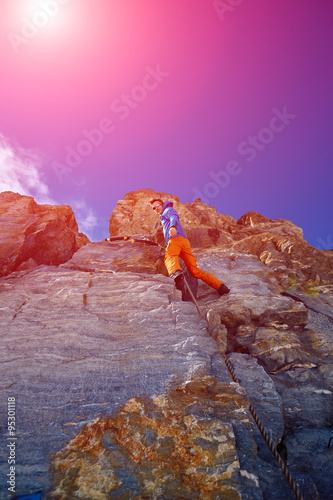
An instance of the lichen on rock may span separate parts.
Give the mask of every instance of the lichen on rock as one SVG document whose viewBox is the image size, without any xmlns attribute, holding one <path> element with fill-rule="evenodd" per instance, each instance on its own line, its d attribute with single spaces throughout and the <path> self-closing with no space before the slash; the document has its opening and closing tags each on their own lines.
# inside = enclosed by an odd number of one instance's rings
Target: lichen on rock
<svg viewBox="0 0 333 500">
<path fill-rule="evenodd" d="M 86 425 L 75 439 L 70 442 L 55 458 L 52 463 L 55 485 L 48 495 L 53 499 L 70 498 L 102 499 L 113 498 L 199 498 L 203 499 L 218 498 L 242 498 L 241 489 L 240 467 L 233 428 L 231 421 L 236 418 L 249 419 L 247 399 L 236 391 L 235 387 L 222 383 L 212 376 L 205 376 L 198 379 L 194 378 L 176 386 L 164 395 L 136 397 L 130 400 L 111 416 L 104 416 Z"/>
</svg>

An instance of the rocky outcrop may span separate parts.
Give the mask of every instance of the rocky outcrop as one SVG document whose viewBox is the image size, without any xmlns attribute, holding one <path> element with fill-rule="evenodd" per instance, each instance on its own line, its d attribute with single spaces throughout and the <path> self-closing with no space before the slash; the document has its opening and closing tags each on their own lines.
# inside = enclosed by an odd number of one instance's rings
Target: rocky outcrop
<svg viewBox="0 0 333 500">
<path fill-rule="evenodd" d="M 44 499 L 171 498 L 226 498 L 291 500 L 295 497 L 256 426 L 249 410 L 250 401 L 307 500 L 330 498 L 333 484 L 332 437 L 333 392 L 332 387 L 333 288 L 329 282 L 330 268 L 322 269 L 315 293 L 305 279 L 287 289 L 282 286 L 281 270 L 267 265 L 250 249 L 237 249 L 236 234 L 257 229 L 250 224 L 262 224 L 261 231 L 282 233 L 282 225 L 301 242 L 300 231 L 290 223 L 267 221 L 261 216 L 251 216 L 240 223 L 225 220 L 229 242 L 224 245 L 214 243 L 196 250 L 198 265 L 226 283 L 231 290 L 229 295 L 222 297 L 204 283 L 199 282 L 197 298 L 205 317 L 200 316 L 193 303 L 182 302 L 172 280 L 165 275 L 162 248 L 129 240 L 93 243 L 80 248 L 68 261 L 56 266 L 41 265 L 37 268 L 14 272 L 0 279 L 0 315 L 2 356 L 4 369 L 1 381 L 0 420 L 6 422 L 7 397 L 15 397 L 17 412 L 17 448 L 16 496 L 41 491 Z M 128 227 L 126 233 L 156 236 L 155 229 L 145 231 Z M 1 479 L 8 473 L 7 455 L 2 452 Z M 240 383 L 234 382 L 224 361 L 227 357 Z M 1 483 L 2 498 L 11 498 L 5 484 Z"/>
<path fill-rule="evenodd" d="M 1 228 L 0 239 L 0 276 L 5 276 L 16 270 L 20 270 L 32 268 L 41 264 L 56 265 L 68 261 L 76 250 L 90 241 L 84 234 L 78 232 L 78 227 L 72 209 L 68 206 L 44 205 L 38 205 L 32 197 L 24 196 L 10 192 L 1 192 L 0 197 L 0 224 Z"/>
<path fill-rule="evenodd" d="M 323 251 L 315 248 L 308 244 L 302 236 L 302 230 L 289 221 L 282 219 L 273 220 L 267 219 L 254 212 L 250 212 L 238 219 L 236 230 L 232 231 L 234 243 L 233 249 L 256 255 L 264 264 L 273 269 L 279 281 L 284 288 L 295 288 L 299 285 L 303 289 L 310 294 L 317 295 L 320 286 L 332 283 L 333 275 L 332 258 Z"/>
<path fill-rule="evenodd" d="M 133 192 L 127 193 L 122 200 L 118 201 L 117 205 L 113 211 L 109 223 L 109 230 L 110 236 L 125 235 L 144 235 L 160 244 L 164 245 L 164 239 L 158 215 L 153 211 L 149 202 L 154 198 L 158 198 L 172 201 L 180 215 L 183 227 L 191 241 L 193 247 L 207 248 L 213 245 L 221 244 L 225 244 L 229 241 L 227 229 L 237 222 L 230 216 L 218 214 L 216 209 L 203 204 L 197 200 L 191 205 L 188 203 L 182 204 L 177 196 L 162 192 L 156 192 L 150 189 L 146 189 Z"/>
<path fill-rule="evenodd" d="M 123 200 L 119 201 L 110 218 L 109 230 L 110 236 L 121 235 L 145 235 L 157 242 L 163 244 L 164 240 L 157 215 L 151 209 L 149 201 L 154 198 L 173 201 L 175 207 L 180 215 L 183 227 L 194 248 L 208 248 L 214 246 L 221 246 L 229 252 L 235 252 L 255 255 L 258 259 L 273 270 L 279 282 L 283 289 L 294 289 L 298 287 L 316 296 L 321 286 L 332 283 L 333 273 L 332 256 L 327 252 L 314 248 L 304 240 L 302 229 L 298 227 L 288 220 L 280 219 L 275 220 L 269 219 L 255 212 L 248 212 L 237 221 L 230 216 L 218 214 L 214 208 L 202 203 L 199 199 L 192 203 L 182 204 L 178 197 L 165 193 L 146 189 L 126 194 Z"/>
</svg>

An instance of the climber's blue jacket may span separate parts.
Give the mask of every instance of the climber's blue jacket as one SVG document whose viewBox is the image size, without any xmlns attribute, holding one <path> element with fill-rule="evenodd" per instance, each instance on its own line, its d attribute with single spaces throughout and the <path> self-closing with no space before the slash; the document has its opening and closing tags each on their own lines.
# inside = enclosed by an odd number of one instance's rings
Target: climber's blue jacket
<svg viewBox="0 0 333 500">
<path fill-rule="evenodd" d="M 177 232 L 176 236 L 182 236 L 186 238 L 185 234 L 180 223 L 179 216 L 177 212 L 173 207 L 173 202 L 169 201 L 165 201 L 163 207 L 163 211 L 161 215 L 160 214 L 160 219 L 162 224 L 164 235 L 166 243 L 167 245 L 170 238 L 169 231 L 172 226 L 176 228 Z"/>
</svg>

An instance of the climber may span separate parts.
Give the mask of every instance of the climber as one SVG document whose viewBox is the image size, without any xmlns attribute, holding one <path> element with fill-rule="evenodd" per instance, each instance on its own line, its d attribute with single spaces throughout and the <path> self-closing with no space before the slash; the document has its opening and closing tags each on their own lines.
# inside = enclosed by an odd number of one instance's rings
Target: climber
<svg viewBox="0 0 333 500">
<path fill-rule="evenodd" d="M 174 279 L 176 287 L 182 292 L 182 300 L 187 300 L 186 287 L 183 274 L 178 257 L 181 257 L 191 275 L 195 278 L 200 279 L 215 289 L 221 296 L 229 293 L 229 288 L 216 278 L 210 274 L 203 271 L 197 267 L 196 258 L 192 253 L 190 243 L 185 234 L 180 223 L 178 212 L 173 207 L 173 202 L 167 201 L 164 202 L 160 199 L 156 198 L 150 201 L 153 210 L 159 214 L 167 247 L 165 253 L 165 263 L 169 276 Z"/>
</svg>

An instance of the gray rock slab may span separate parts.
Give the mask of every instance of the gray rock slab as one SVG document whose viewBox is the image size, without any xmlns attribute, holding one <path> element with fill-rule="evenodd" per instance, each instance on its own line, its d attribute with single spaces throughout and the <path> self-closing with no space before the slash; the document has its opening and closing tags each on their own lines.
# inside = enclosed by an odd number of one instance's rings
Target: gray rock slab
<svg viewBox="0 0 333 500">
<path fill-rule="evenodd" d="M 256 256 L 233 252 L 226 252 L 221 247 L 218 249 L 209 249 L 195 252 L 199 267 L 215 276 L 226 284 L 231 290 L 230 294 L 239 294 L 243 295 L 250 294 L 256 297 L 258 296 L 276 294 L 279 292 L 279 286 L 273 271 L 263 264 Z M 201 301 L 209 300 L 211 289 L 205 284 L 200 282 L 199 290 L 198 292 L 201 297 Z"/>
<path fill-rule="evenodd" d="M 163 269 L 164 250 L 160 247 L 146 243 L 135 242 L 130 239 L 125 241 L 101 242 L 90 243 L 77 251 L 70 260 L 60 267 L 87 271 L 106 272 L 131 271 L 138 273 L 155 274 Z"/>
<path fill-rule="evenodd" d="M 298 291 L 286 291 L 285 295 L 292 297 L 292 298 L 301 302 L 309 309 L 315 312 L 320 313 L 326 315 L 329 319 L 333 321 L 333 292 L 328 293 L 318 292 L 318 296 L 312 296 L 302 291 L 296 290 Z"/>
<path fill-rule="evenodd" d="M 199 369 L 211 374 L 211 359 L 216 351 L 216 344 L 206 331 L 206 322 L 200 318 L 193 304 L 181 302 L 179 292 L 175 290 L 172 280 L 161 275 L 155 276 L 131 273 L 92 273 L 62 268 L 43 266 L 32 271 L 0 279 L 1 306 L 0 311 L 2 372 L 1 383 L 1 422 L 6 421 L 7 397 L 15 397 L 17 410 L 17 491 L 21 494 L 43 488 L 47 479 L 47 470 L 51 453 L 57 450 L 89 420 L 109 412 L 137 394 L 161 394 L 172 380 L 189 378 Z M 5 478 L 8 467 L 3 445 L 1 451 L 1 477 Z"/>
<path fill-rule="evenodd" d="M 258 363 L 256 359 L 246 354 L 234 353 L 228 356 L 236 375 L 239 380 L 241 385 L 246 391 L 247 395 L 269 436 L 276 446 L 282 438 L 284 429 L 284 425 L 282 411 L 282 400 L 275 387 L 274 383 L 270 377 Z"/>
<path fill-rule="evenodd" d="M 285 440 L 290 466 L 296 479 L 300 484 L 304 493 L 304 498 L 324 499 L 328 499 L 332 498 L 333 486 L 333 445 L 328 446 L 330 439 L 333 435 L 333 426 L 325 428 L 318 428 L 296 429 L 292 434 L 287 436 Z"/>
<path fill-rule="evenodd" d="M 225 324 L 229 332 L 234 332 L 241 326 L 246 326 L 255 325 L 259 326 L 272 325 L 282 325 L 286 324 L 291 326 L 305 325 L 308 320 L 308 311 L 303 304 L 286 297 L 279 295 L 263 295 L 257 297 L 251 294 L 235 295 L 229 294 L 214 303 L 210 302 L 207 305 L 220 315 L 222 323 Z"/>
<path fill-rule="evenodd" d="M 270 377 L 258 363 L 256 359 L 246 354 L 234 353 L 228 356 L 236 375 L 240 382 L 241 386 L 245 391 L 261 422 L 276 447 L 281 442 L 284 432 L 284 425 L 282 409 L 282 401 L 280 396 L 275 387 L 274 383 Z M 283 473 L 279 467 L 267 444 L 256 425 L 254 425 L 253 434 L 257 448 L 258 458 L 256 466 L 263 498 L 269 500 L 279 500 L 283 498 L 286 500 L 293 500 L 295 497 Z"/>
</svg>

